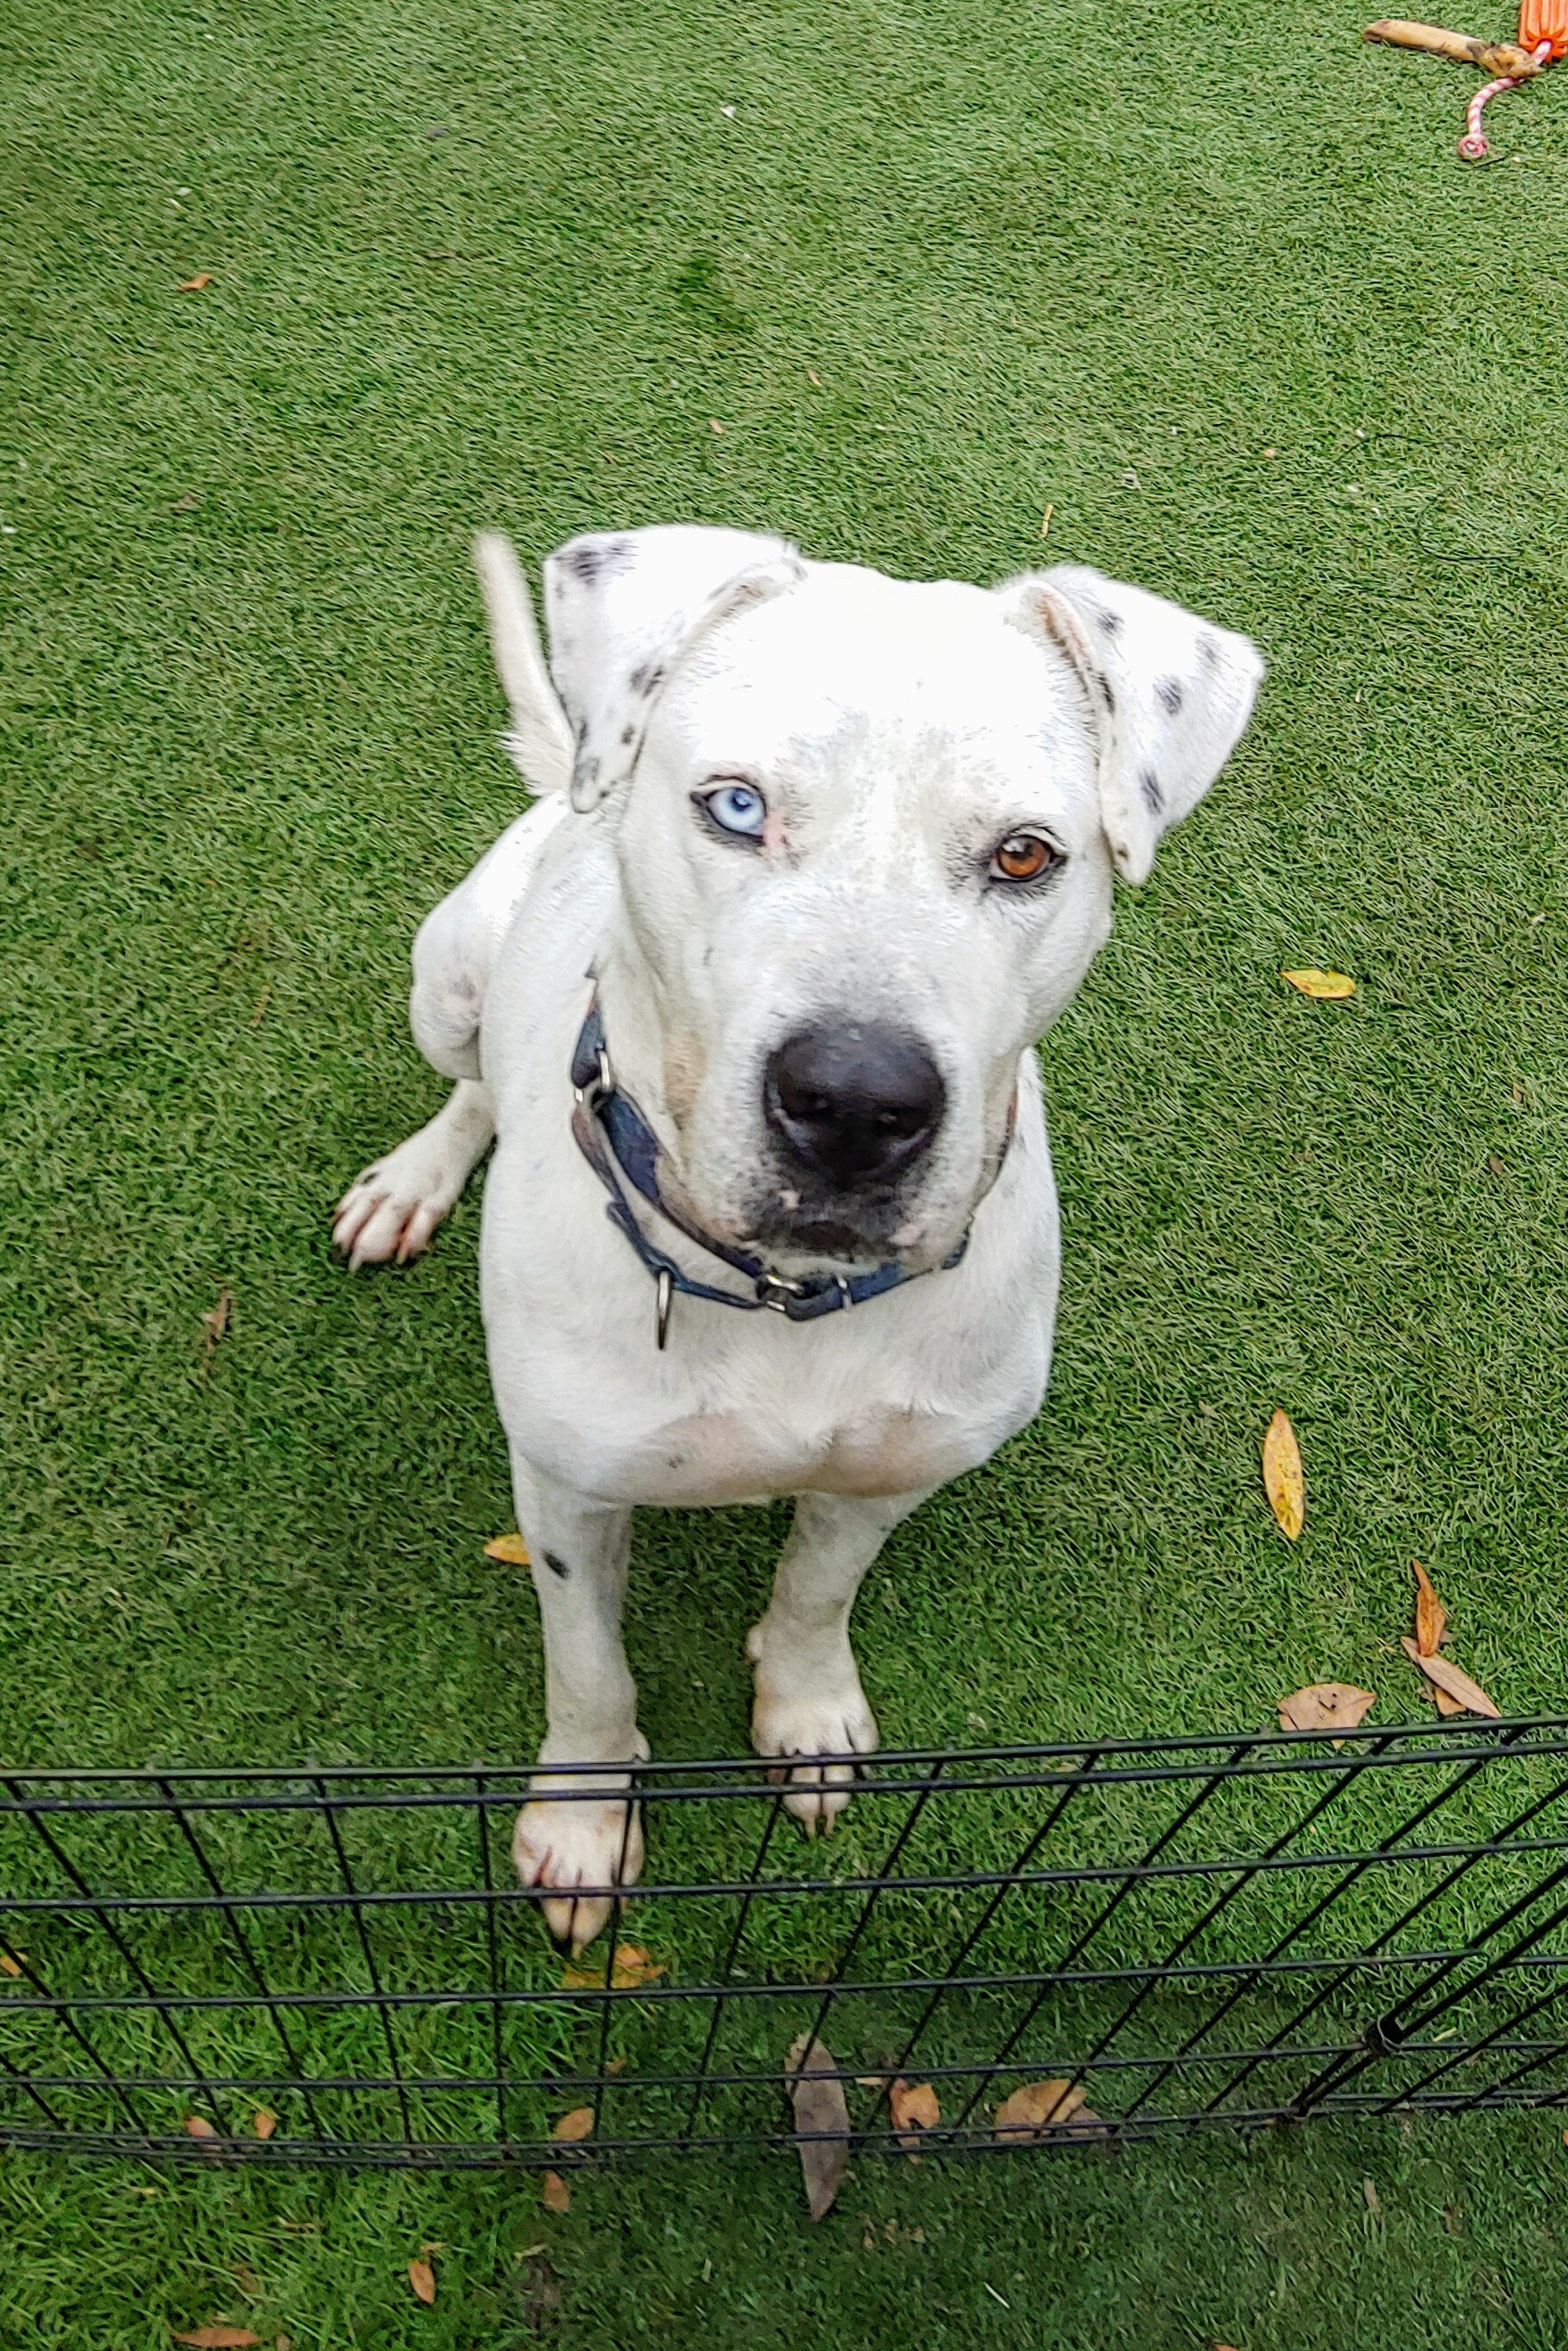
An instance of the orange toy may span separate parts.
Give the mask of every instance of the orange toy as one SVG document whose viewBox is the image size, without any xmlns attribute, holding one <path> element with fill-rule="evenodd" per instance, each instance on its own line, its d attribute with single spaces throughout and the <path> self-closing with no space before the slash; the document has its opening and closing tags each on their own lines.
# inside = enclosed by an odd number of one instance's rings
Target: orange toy
<svg viewBox="0 0 1568 2351">
<path fill-rule="evenodd" d="M 1476 94 L 1468 109 L 1466 135 L 1458 141 L 1458 154 L 1468 160 L 1482 160 L 1490 151 L 1482 126 L 1483 110 L 1490 99 L 1535 76 L 1568 55 L 1568 0 L 1521 0 L 1518 43 L 1490 42 L 1410 20 L 1385 18 L 1366 26 L 1364 37 L 1481 66 L 1495 77 Z"/>
</svg>

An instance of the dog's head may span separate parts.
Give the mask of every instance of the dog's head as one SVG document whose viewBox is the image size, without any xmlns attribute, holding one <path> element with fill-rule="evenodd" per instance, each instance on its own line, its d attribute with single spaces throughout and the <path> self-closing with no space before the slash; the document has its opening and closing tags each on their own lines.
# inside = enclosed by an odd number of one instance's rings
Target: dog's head
<svg viewBox="0 0 1568 2351">
<path fill-rule="evenodd" d="M 1142 882 L 1160 838 L 1207 790 L 1243 730 L 1262 674 L 1254 646 L 1149 594 L 1067 566 L 996 588 L 899 582 L 861 567 L 808 562 L 782 540 L 724 529 L 662 528 L 574 539 L 545 567 L 551 669 L 573 736 L 572 803 L 613 827 L 637 985 L 654 1010 L 687 1204 L 715 1235 L 761 1249 L 786 1272 L 809 1263 L 936 1265 L 956 1246 L 1007 1149 L 1019 1058 L 1065 1007 L 1110 928 L 1113 870 Z"/>
</svg>

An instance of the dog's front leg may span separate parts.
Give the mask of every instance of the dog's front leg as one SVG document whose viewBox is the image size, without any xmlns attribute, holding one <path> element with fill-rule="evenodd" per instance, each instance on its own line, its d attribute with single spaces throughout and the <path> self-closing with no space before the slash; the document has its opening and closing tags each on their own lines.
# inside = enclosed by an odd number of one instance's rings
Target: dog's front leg
<svg viewBox="0 0 1568 2351">
<path fill-rule="evenodd" d="M 540 1609 L 545 1646 L 547 1731 L 538 1754 L 541 1765 L 567 1763 L 622 1766 L 650 1752 L 636 1725 L 636 1693 L 622 1646 L 621 1625 L 630 1545 L 631 1510 L 600 1502 L 557 1483 L 513 1455 L 514 1491 Z M 535 1775 L 515 1830 L 512 1855 L 520 1880 L 526 1886 L 559 1889 L 542 1907 L 555 1941 L 579 1951 L 600 1932 L 612 1913 L 614 1886 L 636 1880 L 644 1852 L 637 1807 L 620 1798 L 630 1779 L 623 1767 L 602 1771 Z"/>
<path fill-rule="evenodd" d="M 759 1754 L 782 1758 L 845 1757 L 873 1751 L 878 1742 L 878 1728 L 863 1693 L 849 1637 L 849 1617 L 859 1586 L 890 1531 L 927 1497 L 925 1490 L 905 1495 L 868 1499 L 805 1494 L 797 1498 L 793 1526 L 779 1561 L 768 1609 L 748 1635 L 747 1651 L 756 1669 L 752 1741 Z M 853 1764 L 800 1761 L 789 1771 L 786 1804 L 813 1834 L 820 1825 L 825 1834 L 849 1800 Z"/>
</svg>

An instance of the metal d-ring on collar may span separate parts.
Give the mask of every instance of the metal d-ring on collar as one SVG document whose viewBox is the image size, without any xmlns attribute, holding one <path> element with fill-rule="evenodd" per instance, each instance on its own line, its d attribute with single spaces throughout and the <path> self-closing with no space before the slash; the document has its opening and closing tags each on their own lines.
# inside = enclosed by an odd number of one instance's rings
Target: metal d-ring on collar
<svg viewBox="0 0 1568 2351">
<path fill-rule="evenodd" d="M 751 1253 L 730 1247 L 697 1228 L 665 1199 L 660 1179 L 660 1148 L 656 1138 L 633 1100 L 615 1083 L 597 999 L 591 1002 L 577 1040 L 571 1064 L 574 1138 L 608 1193 L 607 1213 L 655 1280 L 655 1334 L 660 1351 L 666 1346 L 674 1295 L 677 1292 L 745 1311 L 775 1310 L 792 1322 L 810 1322 L 861 1303 L 920 1277 L 890 1261 L 856 1277 L 826 1271 L 792 1279 L 776 1273 Z M 750 1281 L 750 1295 L 695 1280 L 645 1234 L 628 1203 L 627 1185 L 691 1241 Z M 947 1270 L 959 1263 L 968 1244 L 967 1230 L 939 1270 Z"/>
</svg>

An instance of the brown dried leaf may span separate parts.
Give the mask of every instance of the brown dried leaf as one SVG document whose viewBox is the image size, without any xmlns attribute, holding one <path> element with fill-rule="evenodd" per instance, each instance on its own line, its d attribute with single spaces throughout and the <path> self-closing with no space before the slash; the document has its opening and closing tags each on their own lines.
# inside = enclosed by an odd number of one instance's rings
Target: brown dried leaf
<svg viewBox="0 0 1568 2351">
<path fill-rule="evenodd" d="M 1440 1648 L 1447 1630 L 1448 1614 L 1420 1561 L 1413 1560 L 1411 1563 L 1416 1584 L 1415 1635 L 1417 1647 L 1422 1656 L 1431 1656 Z"/>
<path fill-rule="evenodd" d="M 646 1949 L 627 1942 L 615 1946 L 609 1982 L 613 1989 L 633 1991 L 666 1973 L 665 1965 L 653 1962 Z M 563 1967 L 562 1988 L 603 1990 L 607 1980 L 602 1961 L 586 1964 L 569 1962 Z"/>
<path fill-rule="evenodd" d="M 1357 1726 L 1375 1701 L 1375 1693 L 1334 1681 L 1306 1687 L 1279 1702 L 1279 1719 L 1281 1729 L 1304 1731 L 1322 1730 L 1341 1730 Z"/>
<path fill-rule="evenodd" d="M 1436 1687 L 1458 1702 L 1459 1708 L 1492 1719 L 1500 1719 L 1500 1710 L 1484 1690 L 1458 1667 L 1440 1656 L 1423 1656 L 1414 1638 L 1402 1635 L 1402 1645 L 1412 1660 Z"/>
<path fill-rule="evenodd" d="M 563 2143 L 575 2143 L 587 2137 L 593 2129 L 595 2115 L 593 2106 L 584 2105 L 567 2112 L 553 2126 L 550 2135 L 553 2140 Z"/>
<path fill-rule="evenodd" d="M 1344 1000 L 1354 995 L 1356 989 L 1355 979 L 1343 974 L 1313 967 L 1283 971 L 1281 976 L 1301 993 L 1312 998 L 1324 1000 Z"/>
<path fill-rule="evenodd" d="M 1063 2078 L 1019 2086 L 997 2108 L 995 2125 L 997 2136 L 1030 2144 L 1071 2121 L 1084 2106 L 1084 2093 L 1080 2085 Z"/>
<path fill-rule="evenodd" d="M 192 2347 L 190 2351 L 252 2351 L 261 2344 L 262 2338 L 249 2328 L 217 2323 L 186 2332 L 171 2330 L 174 2342 Z"/>
<path fill-rule="evenodd" d="M 834 2202 L 847 2168 L 850 2124 L 845 2093 L 832 2056 L 822 2043 L 803 2033 L 792 2043 L 786 2058 L 785 2084 L 792 2104 L 798 2147 L 810 2220 L 819 2222 Z"/>
<path fill-rule="evenodd" d="M 542 2201 L 548 2210 L 558 2214 L 566 2214 L 570 2205 L 570 2189 L 559 2173 L 550 2170 L 544 2173 L 541 2184 Z"/>
<path fill-rule="evenodd" d="M 1304 1477 L 1299 1447 L 1291 1423 L 1284 1412 L 1276 1409 L 1264 1437 L 1262 1451 L 1262 1470 L 1266 1492 L 1278 1524 L 1288 1539 L 1294 1541 L 1301 1535 L 1304 1523 Z"/>
<path fill-rule="evenodd" d="M 232 1301 L 230 1292 L 225 1286 L 214 1306 L 203 1315 L 204 1337 L 202 1364 L 204 1374 L 207 1370 L 214 1349 L 224 1336 L 228 1323 Z"/>
<path fill-rule="evenodd" d="M 198 291 L 203 289 L 212 282 L 212 273 L 202 272 L 196 275 L 190 280 L 181 282 L 178 290 L 184 291 Z"/>
<path fill-rule="evenodd" d="M 892 2083 L 889 2092 L 890 2115 L 894 2131 L 900 2134 L 899 2145 L 907 2153 L 919 2149 L 922 2133 L 935 2128 L 942 2120 L 937 2095 L 930 2084 L 911 2085 L 900 2077 Z"/>
<path fill-rule="evenodd" d="M 484 1555 L 501 1562 L 520 1566 L 530 1565 L 529 1553 L 520 1532 L 503 1533 L 484 1545 Z"/>
<path fill-rule="evenodd" d="M 1467 1709 L 1463 1704 L 1437 1684 L 1430 1684 L 1428 1689 L 1439 1713 L 1447 1719 L 1465 1713 Z"/>
<path fill-rule="evenodd" d="M 257 2109 L 253 2116 L 253 2131 L 256 2137 L 264 2142 L 270 2139 L 277 2128 L 277 2116 L 267 2109 Z"/>
<path fill-rule="evenodd" d="M 14 1980 L 19 1979 L 23 1971 L 19 1961 L 26 1959 L 27 1954 L 17 1947 L 16 1957 L 9 1951 L 0 1950 L 0 1973 Z"/>
<path fill-rule="evenodd" d="M 215 2126 L 203 2116 L 193 2114 L 185 2117 L 183 2126 L 188 2135 L 198 2140 L 212 2140 L 219 2137 Z"/>
<path fill-rule="evenodd" d="M 407 2273 L 412 2290 L 418 2300 L 426 2306 L 433 2306 L 436 2298 L 436 2284 L 434 2271 L 429 2262 L 421 2259 L 413 2259 L 407 2264 Z"/>
</svg>

